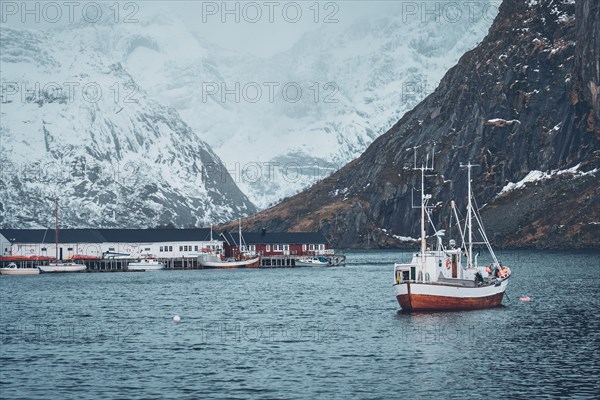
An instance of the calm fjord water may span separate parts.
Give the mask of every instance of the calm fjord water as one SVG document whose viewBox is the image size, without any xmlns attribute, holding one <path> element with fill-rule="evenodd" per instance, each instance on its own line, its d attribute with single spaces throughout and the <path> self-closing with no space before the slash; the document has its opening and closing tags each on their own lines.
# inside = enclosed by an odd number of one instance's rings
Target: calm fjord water
<svg viewBox="0 0 600 400">
<path fill-rule="evenodd" d="M 410 254 L 397 252 L 349 252 L 347 267 L 336 268 L 170 271 L 151 273 L 127 273 L 44 275 L 29 277 L 0 277 L 0 399 L 204 399 L 213 398 L 294 399 L 491 398 L 527 398 L 564 396 L 595 397 L 600 393 L 599 316 L 600 252 L 501 252 L 501 258 L 514 272 L 503 307 L 491 310 L 449 313 L 402 314 L 392 292 L 392 262 L 409 260 Z M 172 323 L 172 316 L 181 315 L 182 323 Z M 531 302 L 518 301 L 521 296 L 531 296 Z"/>
</svg>

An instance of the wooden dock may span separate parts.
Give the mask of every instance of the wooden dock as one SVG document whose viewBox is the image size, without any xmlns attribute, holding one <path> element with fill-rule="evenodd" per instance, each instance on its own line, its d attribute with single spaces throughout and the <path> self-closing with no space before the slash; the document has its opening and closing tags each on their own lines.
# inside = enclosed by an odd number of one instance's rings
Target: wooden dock
<svg viewBox="0 0 600 400">
<path fill-rule="evenodd" d="M 100 260 L 78 260 L 79 263 L 83 263 L 87 266 L 87 270 L 81 272 L 139 272 L 137 271 L 127 271 L 127 265 L 136 260 L 126 259 L 102 259 Z M 197 258 L 157 258 L 158 261 L 162 262 L 167 270 L 184 270 L 205 269 L 199 263 Z M 288 256 L 265 256 L 261 257 L 260 268 L 296 268 L 295 262 L 296 256 L 286 255 Z M 0 267 L 4 267 L 13 262 L 23 267 L 35 267 L 43 265 L 48 265 L 50 261 L 16 260 L 18 261 L 0 261 Z"/>
</svg>

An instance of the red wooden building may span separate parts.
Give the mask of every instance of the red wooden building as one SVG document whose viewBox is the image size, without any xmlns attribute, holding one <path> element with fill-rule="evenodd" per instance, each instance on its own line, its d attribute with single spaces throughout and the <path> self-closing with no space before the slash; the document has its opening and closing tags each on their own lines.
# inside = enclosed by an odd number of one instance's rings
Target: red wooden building
<svg viewBox="0 0 600 400">
<path fill-rule="evenodd" d="M 334 254 L 326 237 L 320 232 L 268 232 L 264 229 L 260 232 L 244 232 L 242 236 L 241 251 L 258 254 L 264 256 L 292 256 L 319 255 Z M 239 237 L 238 233 L 223 232 L 220 238 L 223 242 L 226 257 L 234 256 L 238 253 L 239 243 Z"/>
</svg>

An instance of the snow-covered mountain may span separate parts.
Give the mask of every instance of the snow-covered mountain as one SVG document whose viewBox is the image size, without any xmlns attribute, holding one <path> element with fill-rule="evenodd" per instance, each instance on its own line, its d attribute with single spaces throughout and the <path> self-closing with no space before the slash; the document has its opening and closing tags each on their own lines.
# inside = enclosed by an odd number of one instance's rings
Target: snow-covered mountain
<svg viewBox="0 0 600 400">
<path fill-rule="evenodd" d="M 160 224 L 199 225 L 226 220 L 255 211 L 253 203 L 261 209 L 314 184 L 361 154 L 370 143 L 433 90 L 445 71 L 486 34 L 492 16 L 479 12 L 455 21 L 404 15 L 399 11 L 381 19 L 365 18 L 345 27 L 322 27 L 304 35 L 291 49 L 266 58 L 224 49 L 207 41 L 168 10 L 152 11 L 134 24 L 114 23 L 107 19 L 93 24 L 83 22 L 46 27 L 43 32 L 2 28 L 0 70 L 3 89 L 0 129 L 2 166 L 0 210 L 2 226 L 47 225 L 52 216 L 52 196 L 58 191 L 62 199 L 62 220 L 70 226 L 151 226 Z M 99 88 L 99 99 L 92 98 Z"/>
<path fill-rule="evenodd" d="M 263 58 L 227 51 L 210 44 L 166 12 L 155 22 L 136 27 L 136 38 L 124 56 L 124 67 L 150 95 L 175 107 L 187 123 L 211 145 L 236 177 L 239 186 L 260 209 L 315 183 L 360 155 L 373 140 L 386 131 L 403 115 L 434 90 L 444 73 L 468 50 L 472 48 L 485 36 L 494 16 L 483 2 L 478 12 L 457 19 L 424 17 L 420 14 L 408 16 L 399 9 L 383 19 L 364 18 L 345 28 L 332 30 L 325 27 L 306 33 L 291 49 L 268 58 Z"/>
<path fill-rule="evenodd" d="M 61 197 L 61 226 L 142 227 L 172 224 L 179 226 L 200 225 L 227 220 L 256 211 L 255 207 L 238 188 L 226 171 L 219 158 L 191 127 L 183 121 L 176 110 L 148 97 L 116 58 L 113 49 L 135 42 L 135 37 L 127 37 L 125 41 L 113 43 L 103 33 L 112 31 L 112 24 L 84 24 L 43 32 L 2 27 L 0 31 L 0 71 L 2 83 L 2 97 L 0 105 L 0 225 L 4 227 L 35 227 L 52 225 L 54 211 L 54 195 Z"/>
</svg>

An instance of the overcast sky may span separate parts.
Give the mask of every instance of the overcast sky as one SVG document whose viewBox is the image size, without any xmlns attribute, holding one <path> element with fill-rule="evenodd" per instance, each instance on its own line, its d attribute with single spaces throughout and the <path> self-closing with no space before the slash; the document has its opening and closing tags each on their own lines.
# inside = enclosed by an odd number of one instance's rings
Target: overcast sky
<svg viewBox="0 0 600 400">
<path fill-rule="evenodd" d="M 318 2 L 312 1 L 261 1 L 251 2 L 191 1 L 155 2 L 157 6 L 167 6 L 176 14 L 180 16 L 190 29 L 198 32 L 209 41 L 229 49 L 248 52 L 257 55 L 267 56 L 290 48 L 305 32 L 323 27 L 326 31 L 340 29 L 348 26 L 358 19 L 365 17 L 384 17 L 392 9 L 399 7 L 399 2 L 389 1 L 351 1 Z"/>
<path fill-rule="evenodd" d="M 411 19 L 428 19 L 469 18 L 470 12 L 482 15 L 489 14 L 490 23 L 496 13 L 500 0 L 467 0 L 462 1 L 448 0 L 379 0 L 293 1 L 268 0 L 248 1 L 149 0 L 127 1 L 101 0 L 77 2 L 45 1 L 19 1 L 1 0 L 0 5 L 0 25 L 5 26 L 43 29 L 67 22 L 71 14 L 77 20 L 84 18 L 84 11 L 93 18 L 98 3 L 104 5 L 104 17 L 113 17 L 117 9 L 120 22 L 129 17 L 142 22 L 151 16 L 172 13 L 181 19 L 191 30 L 195 31 L 212 43 L 231 50 L 242 51 L 261 56 L 268 56 L 289 48 L 307 31 L 322 29 L 325 35 L 330 31 L 347 28 L 361 18 L 378 19 L 395 13 Z M 60 15 L 56 22 L 49 24 L 43 21 L 56 16 L 58 11 Z M 490 8 L 485 6 L 488 1 L 494 5 Z M 34 21 L 36 17 L 41 21 Z"/>
<path fill-rule="evenodd" d="M 10 1 L 1 0 L 0 5 L 0 26 L 4 26 L 42 30 L 68 23 L 70 13 L 79 21 L 82 17 L 84 9 L 93 18 L 96 4 L 102 4 L 105 8 L 104 15 L 112 16 L 116 4 L 119 4 L 119 16 L 121 20 L 130 16 L 142 22 L 146 16 L 165 10 L 179 16 L 192 31 L 196 31 L 211 42 L 228 49 L 247 52 L 255 55 L 266 56 L 288 49 L 306 32 L 324 27 L 326 31 L 346 28 L 361 17 L 384 17 L 393 9 L 400 9 L 404 1 L 375 1 L 357 0 L 335 1 L 275 1 L 269 0 L 247 1 L 182 1 L 152 0 L 115 2 L 114 0 L 73 2 L 73 6 L 65 5 L 70 2 Z M 48 18 L 53 19 L 57 14 L 56 5 L 61 16 L 49 24 Z"/>
</svg>

